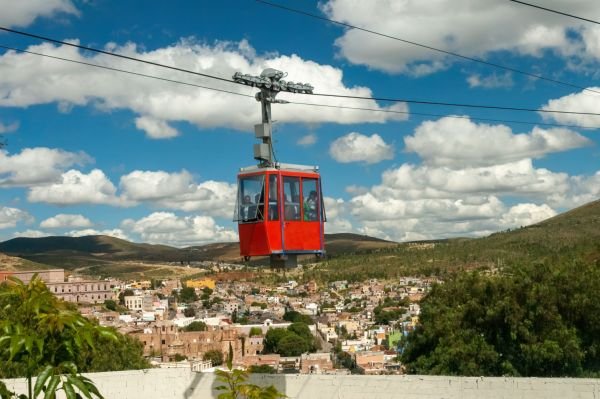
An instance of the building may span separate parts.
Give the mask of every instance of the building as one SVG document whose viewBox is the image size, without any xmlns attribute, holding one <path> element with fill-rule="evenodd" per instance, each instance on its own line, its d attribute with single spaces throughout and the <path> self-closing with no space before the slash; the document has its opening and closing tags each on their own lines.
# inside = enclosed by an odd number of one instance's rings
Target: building
<svg viewBox="0 0 600 399">
<path fill-rule="evenodd" d="M 239 335 L 236 329 L 225 327 L 217 327 L 208 331 L 190 332 L 180 332 L 178 327 L 170 322 L 158 322 L 152 326 L 145 328 L 142 332 L 129 334 L 141 341 L 144 347 L 144 356 L 150 356 L 161 357 L 163 361 L 173 360 L 176 354 L 185 356 L 190 360 L 202 360 L 204 353 L 211 350 L 219 350 L 226 356 L 231 345 L 234 357 L 233 362 L 241 365 L 246 351 L 252 355 L 263 351 L 262 342 L 259 346 L 257 341 L 250 340 Z"/>
<path fill-rule="evenodd" d="M 300 372 L 303 374 L 321 374 L 329 372 L 334 370 L 333 364 L 332 362 L 330 353 L 309 353 L 307 354 L 302 354 L 300 358 Z"/>
<path fill-rule="evenodd" d="M 204 279 L 189 280 L 185 282 L 187 288 L 188 287 L 201 289 L 204 288 L 208 288 L 212 290 L 214 290 L 216 286 L 216 281 L 212 279 L 208 278 L 202 278 Z"/>
<path fill-rule="evenodd" d="M 355 362 L 358 369 L 361 373 L 368 374 L 379 374 L 385 371 L 385 365 L 384 352 L 380 351 L 366 351 L 362 352 L 355 352 Z"/>
</svg>

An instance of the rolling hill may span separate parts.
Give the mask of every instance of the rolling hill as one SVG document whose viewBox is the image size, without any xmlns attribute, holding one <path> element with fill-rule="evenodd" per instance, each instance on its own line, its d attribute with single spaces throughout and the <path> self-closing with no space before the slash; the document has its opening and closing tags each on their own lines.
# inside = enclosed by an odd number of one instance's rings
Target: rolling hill
<svg viewBox="0 0 600 399">
<path fill-rule="evenodd" d="M 496 233 L 484 238 L 464 238 L 400 244 L 371 237 L 347 233 L 326 235 L 326 248 L 329 259 L 311 268 L 306 278 L 335 279 L 360 279 L 370 277 L 379 278 L 402 275 L 439 275 L 460 270 L 483 268 L 487 269 L 517 264 L 521 262 L 568 261 L 579 259 L 588 262 L 600 262 L 600 201 L 595 201 L 533 225 Z M 151 273 L 158 273 L 188 262 L 210 260 L 233 262 L 240 261 L 238 243 L 216 243 L 185 248 L 176 248 L 164 245 L 139 244 L 107 236 L 16 238 L 0 243 L 0 252 L 32 262 L 39 267 L 46 265 L 101 275 L 138 272 L 149 265 L 154 265 Z M 251 265 L 267 264 L 265 259 L 255 259 Z"/>
</svg>

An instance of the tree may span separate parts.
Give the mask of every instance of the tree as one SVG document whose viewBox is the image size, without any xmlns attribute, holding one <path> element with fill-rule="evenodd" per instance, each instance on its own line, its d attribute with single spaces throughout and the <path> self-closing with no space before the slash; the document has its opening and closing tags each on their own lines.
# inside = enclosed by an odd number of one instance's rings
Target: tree
<svg viewBox="0 0 600 399">
<path fill-rule="evenodd" d="M 306 324 L 310 325 L 314 324 L 314 322 L 311 317 L 307 315 L 303 315 L 296 311 L 289 311 L 291 312 L 286 312 L 283 317 L 284 320 L 292 322 L 303 322 Z"/>
<path fill-rule="evenodd" d="M 276 370 L 271 366 L 267 365 L 251 365 L 248 370 L 250 373 L 257 374 L 276 374 Z"/>
<path fill-rule="evenodd" d="M 185 287 L 180 290 L 179 295 L 179 300 L 182 302 L 187 303 L 191 303 L 197 300 L 198 298 L 195 292 L 195 289 L 191 287 Z"/>
<path fill-rule="evenodd" d="M 189 317 L 195 317 L 196 313 L 196 312 L 193 307 L 188 307 L 184 309 L 184 316 Z"/>
<path fill-rule="evenodd" d="M 112 311 L 116 311 L 117 307 L 117 305 L 116 301 L 108 299 L 104 301 L 104 304 L 105 308 Z"/>
<path fill-rule="evenodd" d="M 227 361 L 227 370 L 216 370 L 217 381 L 223 384 L 214 389 L 223 392 L 218 395 L 218 399 L 272 399 L 285 398 L 286 396 L 278 391 L 273 385 L 265 387 L 247 383 L 249 373 L 239 369 L 233 369 L 233 351 L 230 343 Z"/>
<path fill-rule="evenodd" d="M 132 296 L 134 295 L 134 291 L 130 289 L 127 289 L 119 293 L 118 297 L 119 299 L 119 304 L 123 306 L 125 305 L 125 299 L 124 301 L 125 296 Z"/>
<path fill-rule="evenodd" d="M 207 326 L 204 322 L 200 321 L 194 321 L 182 329 L 187 332 L 196 331 L 205 331 L 207 330 Z"/>
<path fill-rule="evenodd" d="M 292 332 L 286 332 L 286 335 L 279 341 L 277 345 L 278 353 L 282 356 L 298 356 L 306 352 L 310 349 L 308 344 L 305 339 Z"/>
<path fill-rule="evenodd" d="M 205 352 L 203 356 L 203 360 L 209 360 L 211 361 L 213 366 L 218 366 L 222 364 L 223 364 L 223 353 L 219 350 L 212 350 Z"/>
<path fill-rule="evenodd" d="M 78 394 L 89 398 L 102 396 L 91 380 L 83 376 L 77 364 L 82 352 L 95 350 L 93 336 L 101 336 L 108 339 L 117 339 L 112 331 L 94 324 L 51 294 L 39 276 L 35 275 L 27 285 L 17 279 L 12 279 L 11 283 L 0 287 L 0 297 L 2 313 L 0 319 L 0 330 L 4 332 L 0 338 L 0 356 L 3 366 L 0 372 L 0 376 L 6 377 L 23 376 L 27 379 L 28 395 L 23 397 L 34 399 L 44 392 L 46 398 L 54 397 L 56 391 L 63 390 L 68 399 L 75 399 Z M 34 387 L 32 383 L 33 376 L 38 376 Z"/>
<path fill-rule="evenodd" d="M 263 349 L 265 353 L 278 353 L 278 343 L 283 337 L 287 335 L 287 330 L 280 328 L 270 328 L 267 332 L 265 336 L 264 343 L 264 349 Z"/>
<path fill-rule="evenodd" d="M 256 336 L 262 336 L 262 329 L 259 327 L 251 327 L 249 332 L 249 336 L 251 337 Z"/>
</svg>

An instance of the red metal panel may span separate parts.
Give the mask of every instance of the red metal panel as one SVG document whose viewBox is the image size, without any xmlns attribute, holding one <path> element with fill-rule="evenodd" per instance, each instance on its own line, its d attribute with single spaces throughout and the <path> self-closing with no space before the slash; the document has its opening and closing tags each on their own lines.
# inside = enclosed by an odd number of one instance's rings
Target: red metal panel
<svg viewBox="0 0 600 399">
<path fill-rule="evenodd" d="M 301 251 L 324 251 L 323 221 L 285 221 L 283 215 L 284 202 L 283 191 L 280 186 L 279 195 L 279 207 L 280 213 L 278 221 L 262 221 L 238 224 L 240 243 L 240 255 L 245 256 L 267 256 L 274 253 Z M 264 182 L 268 182 L 268 174 L 278 174 L 280 185 L 283 176 L 288 176 L 312 178 L 320 179 L 319 173 L 301 171 L 281 170 L 270 170 L 266 171 L 241 174 L 237 177 L 261 174 L 267 175 Z"/>
</svg>

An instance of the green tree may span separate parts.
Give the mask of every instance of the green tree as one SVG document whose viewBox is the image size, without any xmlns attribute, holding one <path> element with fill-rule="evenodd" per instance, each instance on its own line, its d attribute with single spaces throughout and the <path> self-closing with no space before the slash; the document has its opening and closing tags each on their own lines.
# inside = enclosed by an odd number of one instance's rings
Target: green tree
<svg viewBox="0 0 600 399">
<path fill-rule="evenodd" d="M 303 322 L 306 324 L 310 325 L 314 324 L 314 322 L 311 317 L 307 315 L 303 315 L 300 313 L 296 311 L 289 311 L 284 314 L 283 319 L 287 321 L 294 322 Z"/>
<path fill-rule="evenodd" d="M 184 309 L 184 316 L 189 317 L 194 317 L 196 314 L 196 312 L 193 307 L 188 307 Z"/>
<path fill-rule="evenodd" d="M 214 389 L 223 392 L 218 395 L 218 399 L 272 399 L 285 398 L 286 396 L 278 391 L 273 385 L 263 387 L 248 383 L 247 380 L 249 376 L 248 372 L 238 369 L 233 369 L 233 351 L 230 343 L 227 361 L 227 370 L 216 370 L 217 381 L 223 384 Z"/>
<path fill-rule="evenodd" d="M 281 328 L 270 328 L 267 332 L 265 336 L 264 343 L 264 350 L 263 348 L 264 353 L 278 353 L 278 344 L 280 340 L 288 334 L 288 330 Z"/>
<path fill-rule="evenodd" d="M 182 302 L 187 303 L 191 303 L 199 299 L 195 292 L 195 289 L 191 287 L 185 287 L 180 290 L 179 295 L 179 300 Z"/>
<path fill-rule="evenodd" d="M 204 322 L 200 321 L 194 321 L 182 329 L 187 332 L 196 331 L 205 331 L 207 330 L 207 326 Z"/>
<path fill-rule="evenodd" d="M 119 304 L 123 306 L 125 305 L 125 299 L 124 301 L 125 296 L 132 296 L 134 295 L 134 291 L 130 289 L 127 289 L 119 293 L 118 297 L 119 299 Z"/>
<path fill-rule="evenodd" d="M 308 344 L 305 339 L 292 332 L 286 332 L 286 335 L 278 342 L 277 347 L 277 352 L 282 356 L 298 356 L 306 352 L 310 349 Z"/>
<path fill-rule="evenodd" d="M 213 366 L 218 366 L 222 364 L 223 364 L 223 353 L 219 350 L 212 350 L 205 352 L 203 356 L 203 360 L 209 360 L 211 361 Z"/>
<path fill-rule="evenodd" d="M 271 366 L 267 365 L 253 365 L 249 367 L 248 371 L 253 374 L 276 374 L 276 370 Z"/>
<path fill-rule="evenodd" d="M 112 311 L 116 311 L 117 307 L 117 305 L 116 301 L 108 299 L 104 301 L 104 304 L 105 308 Z"/>
<path fill-rule="evenodd" d="M 259 327 L 251 327 L 249 332 L 249 336 L 251 337 L 256 336 L 262 336 L 262 329 Z"/>
<path fill-rule="evenodd" d="M 91 380 L 81 375 L 81 371 L 76 364 L 82 351 L 95 351 L 93 336 L 97 335 L 110 339 L 115 339 L 114 333 L 89 321 L 76 311 L 50 293 L 42 280 L 36 274 L 27 285 L 16 279 L 0 287 L 0 302 L 2 302 L 2 316 L 0 320 L 0 356 L 3 366 L 0 372 L 1 377 L 23 376 L 27 379 L 28 399 L 37 398 L 43 391 L 45 398 L 54 397 L 57 391 L 63 390 L 68 399 L 75 399 L 78 394 L 89 398 L 102 396 Z M 31 383 L 33 376 L 37 376 L 35 386 Z"/>
</svg>

